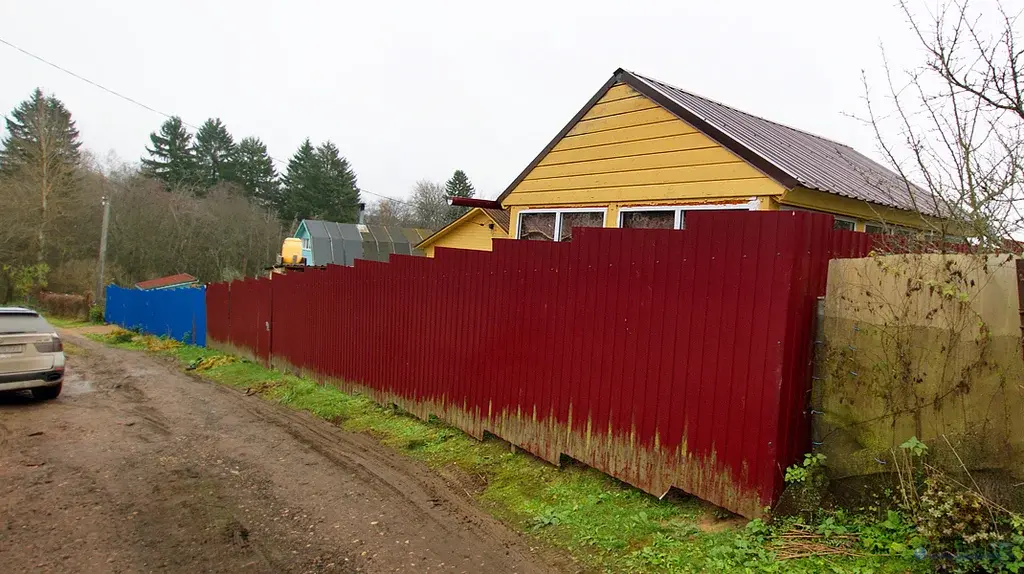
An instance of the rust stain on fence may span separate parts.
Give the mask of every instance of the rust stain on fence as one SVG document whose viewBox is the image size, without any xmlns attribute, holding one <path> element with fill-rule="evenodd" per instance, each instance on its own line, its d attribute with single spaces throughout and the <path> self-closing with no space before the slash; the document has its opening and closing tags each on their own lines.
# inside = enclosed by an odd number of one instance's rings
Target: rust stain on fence
<svg viewBox="0 0 1024 574">
<path fill-rule="evenodd" d="M 364 392 L 380 403 L 393 403 L 423 419 L 434 414 L 479 439 L 490 432 L 557 465 L 564 454 L 660 497 L 673 486 L 749 517 L 760 515 L 780 494 L 784 469 L 809 448 L 809 421 L 806 413 L 814 302 L 824 291 L 829 258 L 866 255 L 872 246 L 869 235 L 832 230 L 832 217 L 800 212 L 695 212 L 687 217 L 687 231 L 579 229 L 571 243 L 497 241 L 493 252 L 438 249 L 434 259 L 394 255 L 389 263 L 357 261 L 354 267 L 329 266 L 323 270 L 208 287 L 208 338 L 213 346 L 233 349 L 281 368 L 294 370 L 346 390 Z"/>
</svg>

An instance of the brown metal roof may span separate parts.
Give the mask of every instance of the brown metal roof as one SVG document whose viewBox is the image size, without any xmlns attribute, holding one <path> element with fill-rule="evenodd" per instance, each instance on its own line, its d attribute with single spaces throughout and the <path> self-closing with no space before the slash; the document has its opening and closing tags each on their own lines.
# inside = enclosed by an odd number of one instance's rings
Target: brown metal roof
<svg viewBox="0 0 1024 574">
<path fill-rule="evenodd" d="M 788 188 L 803 187 L 882 205 L 935 215 L 939 212 L 933 200 L 921 189 L 906 183 L 899 175 L 846 145 L 756 116 L 635 73 L 619 69 L 507 189 L 498 197 L 499 202 L 504 199 L 593 105 L 615 84 L 625 83 L 687 122 Z"/>
<path fill-rule="evenodd" d="M 483 208 L 483 210 L 491 220 L 492 219 L 504 232 L 508 233 L 510 228 L 510 214 L 508 210 L 500 209 Z"/>
<path fill-rule="evenodd" d="M 187 273 L 182 273 L 139 282 L 134 285 L 138 289 L 145 290 L 170 287 L 176 285 L 184 285 L 197 282 L 197 278 Z"/>
</svg>

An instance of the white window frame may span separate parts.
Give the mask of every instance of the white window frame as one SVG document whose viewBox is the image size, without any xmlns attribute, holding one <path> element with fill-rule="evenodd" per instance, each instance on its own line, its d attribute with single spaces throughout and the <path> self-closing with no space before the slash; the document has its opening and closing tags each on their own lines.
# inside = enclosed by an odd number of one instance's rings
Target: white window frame
<svg viewBox="0 0 1024 574">
<path fill-rule="evenodd" d="M 852 231 L 857 231 L 858 224 L 858 220 L 855 218 L 845 217 L 847 216 L 834 215 L 835 221 L 842 221 L 853 224 L 853 228 Z"/>
<path fill-rule="evenodd" d="M 522 226 L 522 216 L 525 214 L 536 214 L 555 213 L 555 218 L 554 235 L 553 240 L 557 242 L 561 241 L 562 213 L 580 213 L 584 212 L 597 213 L 601 213 L 602 217 L 602 227 L 606 226 L 607 218 L 607 207 L 585 207 L 583 208 L 564 208 L 542 209 L 524 209 L 519 211 L 517 217 L 517 230 L 516 238 L 521 240 Z"/>
<path fill-rule="evenodd" d="M 685 222 L 684 211 L 690 211 L 713 210 L 739 210 L 756 211 L 760 207 L 757 198 L 753 198 L 747 202 L 739 204 L 702 204 L 680 205 L 660 205 L 626 206 L 619 208 L 618 220 L 616 223 L 617 228 L 622 228 L 623 222 L 623 214 L 629 212 L 658 211 L 674 211 L 675 215 L 674 225 L 673 229 L 678 230 L 684 228 Z"/>
<path fill-rule="evenodd" d="M 302 239 L 301 237 L 302 244 L 301 248 L 305 250 L 309 250 L 310 248 L 311 238 L 309 237 L 303 237 Z"/>
</svg>

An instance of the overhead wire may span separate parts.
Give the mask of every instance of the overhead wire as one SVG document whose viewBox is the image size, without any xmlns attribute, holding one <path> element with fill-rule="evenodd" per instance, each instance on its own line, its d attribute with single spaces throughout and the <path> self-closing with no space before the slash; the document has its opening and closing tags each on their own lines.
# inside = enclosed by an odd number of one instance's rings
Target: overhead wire
<svg viewBox="0 0 1024 574">
<path fill-rule="evenodd" d="M 195 130 L 199 130 L 199 127 L 169 113 L 159 110 L 98 83 L 20 47 L 0 37 L 0 43 L 5 45 L 27 56 L 95 87 L 123 100 L 149 111 L 168 118 L 177 117 L 181 120 L 182 124 Z M 402 204 L 413 206 L 411 202 L 384 195 L 360 188 L 359 192 L 368 194 Z M 268 155 L 269 159 L 287 167 L 287 161 Z"/>
</svg>

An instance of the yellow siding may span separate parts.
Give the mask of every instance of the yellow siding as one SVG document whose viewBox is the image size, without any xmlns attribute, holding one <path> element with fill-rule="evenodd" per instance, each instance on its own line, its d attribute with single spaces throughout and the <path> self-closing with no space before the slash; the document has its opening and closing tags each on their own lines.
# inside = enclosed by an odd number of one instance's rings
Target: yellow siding
<svg viewBox="0 0 1024 574">
<path fill-rule="evenodd" d="M 507 238 L 506 233 L 497 225 L 480 209 L 474 209 L 465 216 L 438 234 L 437 239 L 428 239 L 429 243 L 421 246 L 426 256 L 433 257 L 435 247 L 445 247 L 488 251 L 492 250 L 491 239 L 496 238 Z"/>
<path fill-rule="evenodd" d="M 745 200 L 753 196 L 777 196 L 786 191 L 781 185 L 652 101 L 624 84 L 610 89 L 554 147 L 503 201 L 503 206 L 515 208 L 595 205 L 610 208 L 605 225 L 615 225 L 618 216 L 612 217 L 619 204 L 715 202 L 738 198 Z M 517 219 L 513 213 L 513 228 Z"/>
<path fill-rule="evenodd" d="M 939 224 L 938 220 L 912 212 L 885 207 L 858 200 L 824 192 L 801 188 L 795 188 L 786 192 L 779 200 L 780 204 L 830 213 L 860 220 L 857 224 L 857 230 L 863 231 L 865 222 L 884 222 L 919 229 L 926 229 L 933 225 Z"/>
</svg>

